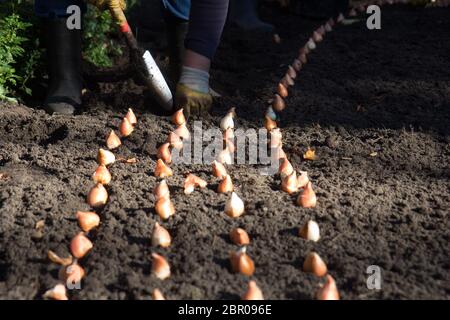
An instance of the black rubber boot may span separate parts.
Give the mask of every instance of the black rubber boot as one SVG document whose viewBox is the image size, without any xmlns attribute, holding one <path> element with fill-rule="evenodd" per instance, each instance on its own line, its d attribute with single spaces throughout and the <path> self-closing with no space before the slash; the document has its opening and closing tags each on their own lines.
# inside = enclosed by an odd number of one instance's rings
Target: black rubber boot
<svg viewBox="0 0 450 320">
<path fill-rule="evenodd" d="M 186 37 L 188 30 L 188 22 L 178 19 L 172 19 L 166 23 L 167 29 L 167 39 L 169 55 L 169 67 L 170 79 L 174 87 L 177 84 L 180 77 L 185 49 L 184 45 L 184 41 Z"/>
<path fill-rule="evenodd" d="M 44 19 L 45 38 L 47 50 L 49 82 L 49 86 L 46 99 L 44 103 L 45 110 L 50 113 L 71 114 L 81 105 L 82 78 L 81 61 L 81 46 L 82 42 L 81 37 L 81 30 L 69 30 L 66 25 L 66 18 L 55 18 L 53 19 Z"/>
<path fill-rule="evenodd" d="M 260 20 L 257 11 L 257 0 L 230 0 L 228 20 L 230 22 L 243 29 L 250 31 L 271 32 L 275 31 L 273 25 L 264 22 Z"/>
</svg>

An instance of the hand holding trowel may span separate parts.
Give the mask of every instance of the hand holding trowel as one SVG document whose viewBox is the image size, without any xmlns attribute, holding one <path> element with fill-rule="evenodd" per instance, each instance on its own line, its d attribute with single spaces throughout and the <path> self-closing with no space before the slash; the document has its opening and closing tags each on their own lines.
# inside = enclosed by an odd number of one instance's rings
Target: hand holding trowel
<svg viewBox="0 0 450 320">
<path fill-rule="evenodd" d="M 121 32 L 125 37 L 128 45 L 131 51 L 131 55 L 134 61 L 132 61 L 137 69 L 138 73 L 143 79 L 148 88 L 153 92 L 160 105 L 167 111 L 171 111 L 173 106 L 173 99 L 172 94 L 164 78 L 155 61 L 149 51 L 145 51 L 144 55 L 138 46 L 137 42 L 128 24 L 124 11 L 126 7 L 125 0 L 88 0 L 88 2 L 101 9 L 109 9 L 114 19 L 118 24 Z"/>
</svg>

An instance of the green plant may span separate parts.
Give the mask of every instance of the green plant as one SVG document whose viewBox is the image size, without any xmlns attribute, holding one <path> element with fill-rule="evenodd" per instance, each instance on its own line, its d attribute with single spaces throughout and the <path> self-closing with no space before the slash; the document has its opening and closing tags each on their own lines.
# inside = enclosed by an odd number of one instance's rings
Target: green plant
<svg viewBox="0 0 450 320">
<path fill-rule="evenodd" d="M 40 63 L 42 54 L 39 48 L 39 43 L 36 37 L 31 23 L 25 20 L 22 16 L 28 16 L 24 13 L 29 11 L 31 7 L 31 3 L 26 1 L 18 0 L 14 0 L 0 6 L 0 100 L 17 101 L 16 97 L 22 94 L 32 95 L 29 86 L 30 80 L 34 78 L 37 67 Z"/>
<path fill-rule="evenodd" d="M 122 54 L 122 51 L 118 41 L 117 33 L 117 26 L 110 15 L 109 11 L 100 11 L 93 6 L 89 5 L 85 17 L 83 29 L 83 42 L 84 46 L 83 51 L 83 57 L 98 67 L 112 67 L 114 59 Z M 140 0 L 127 0 L 127 10 L 130 10 L 140 4 Z"/>
<path fill-rule="evenodd" d="M 99 67 L 111 67 L 113 64 L 113 59 L 123 53 L 118 43 L 112 36 L 116 32 L 116 27 L 108 11 L 99 11 L 94 7 L 89 5 L 85 18 L 85 22 L 83 27 L 83 44 L 84 42 L 83 54 L 84 58 Z"/>
</svg>

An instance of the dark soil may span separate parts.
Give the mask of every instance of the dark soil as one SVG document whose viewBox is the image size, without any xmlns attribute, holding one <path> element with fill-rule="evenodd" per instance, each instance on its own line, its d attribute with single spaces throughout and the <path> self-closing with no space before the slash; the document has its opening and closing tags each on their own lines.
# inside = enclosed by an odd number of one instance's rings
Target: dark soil
<svg viewBox="0 0 450 320">
<path fill-rule="evenodd" d="M 112 168 L 113 181 L 109 187 L 110 201 L 101 213 L 102 225 L 89 234 L 95 248 L 81 262 L 87 273 L 81 290 L 70 292 L 72 299 L 148 299 L 153 289 L 158 288 L 170 299 L 237 299 L 245 292 L 248 277 L 231 273 L 228 261 L 229 252 L 237 249 L 227 238 L 232 227 L 245 227 L 252 239 L 247 251 L 256 263 L 255 279 L 268 299 L 312 299 L 321 279 L 301 271 L 304 256 L 311 250 L 317 251 L 326 262 L 344 299 L 450 299 L 449 259 L 450 97 L 450 10 L 396 6 L 383 9 L 381 31 L 368 31 L 364 21 L 348 26 L 340 26 L 324 39 L 300 74 L 281 119 L 285 150 L 296 168 L 308 171 L 318 196 L 318 206 L 314 209 L 299 208 L 292 197 L 279 190 L 279 178 L 259 175 L 257 166 L 233 166 L 230 171 L 238 192 L 246 203 L 246 215 L 234 220 L 222 213 L 227 196 L 215 193 L 217 181 L 212 178 L 209 165 L 173 165 L 175 174 L 169 181 L 177 214 L 163 224 L 173 236 L 173 245 L 167 249 L 153 249 L 149 241 L 156 220 L 152 191 L 158 180 L 153 175 L 156 148 L 173 128 L 168 117 L 157 116 L 149 110 L 154 106 L 142 97 L 142 89 L 130 81 L 100 86 L 100 90 L 88 91 L 85 96 L 86 111 L 74 117 L 50 116 L 39 110 L 20 105 L 2 105 L 0 111 L 0 220 L 0 297 L 12 299 L 40 299 L 45 291 L 57 282 L 58 267 L 47 260 L 46 251 L 51 249 L 65 256 L 71 239 L 79 230 L 74 215 L 77 210 L 89 210 L 84 198 L 92 185 L 91 176 L 96 167 L 96 153 L 111 128 L 116 129 L 127 107 L 133 107 L 139 118 L 137 130 L 115 154 L 124 157 L 138 157 L 137 164 L 116 163 Z M 263 114 L 277 82 L 313 29 L 320 23 L 266 8 L 265 17 L 277 26 L 282 42 L 279 46 L 261 36 L 243 34 L 228 28 L 212 71 L 213 86 L 225 95 L 215 105 L 212 115 L 204 118 L 204 128 L 215 125 L 231 105 L 237 107 L 238 125 L 247 128 L 261 127 Z M 173 273 L 169 279 L 161 281 L 150 275 L 151 252 L 160 252 L 169 259 Z M 311 217 L 320 224 L 322 237 L 318 243 L 306 242 L 297 236 L 297 228 Z M 210 181 L 210 187 L 187 196 L 182 191 L 183 175 L 190 171 Z M 366 268 L 376 264 L 382 268 L 382 290 L 368 290 Z M 304 162 L 301 155 L 309 145 L 316 149 L 317 161 Z M 34 229 L 38 220 L 46 221 L 41 234 Z"/>
</svg>

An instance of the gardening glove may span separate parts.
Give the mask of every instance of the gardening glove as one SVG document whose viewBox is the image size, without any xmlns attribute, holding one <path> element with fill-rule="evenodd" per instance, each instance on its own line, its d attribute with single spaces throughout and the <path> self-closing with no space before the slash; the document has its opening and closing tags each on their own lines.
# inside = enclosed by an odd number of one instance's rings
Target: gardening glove
<svg viewBox="0 0 450 320">
<path fill-rule="evenodd" d="M 175 101 L 176 108 L 183 108 L 187 116 L 194 115 L 200 115 L 208 112 L 212 104 L 212 97 L 209 86 L 209 73 L 205 71 L 189 67 L 183 66 L 180 80 L 176 88 Z"/>
<path fill-rule="evenodd" d="M 125 16 L 123 12 L 126 8 L 126 0 L 86 0 L 91 4 L 95 6 L 101 10 L 109 10 L 116 22 L 121 28 L 123 31 L 130 30 Z"/>
</svg>

